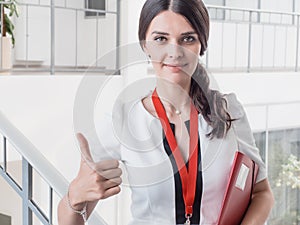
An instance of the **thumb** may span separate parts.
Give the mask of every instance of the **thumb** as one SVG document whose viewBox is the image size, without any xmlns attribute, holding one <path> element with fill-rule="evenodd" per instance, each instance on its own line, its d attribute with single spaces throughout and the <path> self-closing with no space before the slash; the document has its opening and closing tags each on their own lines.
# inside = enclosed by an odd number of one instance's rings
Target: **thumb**
<svg viewBox="0 0 300 225">
<path fill-rule="evenodd" d="M 83 134 L 79 133 L 77 133 L 76 136 L 80 146 L 81 154 L 81 161 L 86 161 L 93 162 L 93 160 L 90 152 L 89 145 L 87 140 L 84 136 Z"/>
</svg>

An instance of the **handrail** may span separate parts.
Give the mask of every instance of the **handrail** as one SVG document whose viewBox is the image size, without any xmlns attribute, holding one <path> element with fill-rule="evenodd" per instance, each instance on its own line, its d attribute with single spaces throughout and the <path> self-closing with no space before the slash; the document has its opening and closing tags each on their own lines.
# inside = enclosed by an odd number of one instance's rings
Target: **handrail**
<svg viewBox="0 0 300 225">
<path fill-rule="evenodd" d="M 29 40 L 30 33 L 28 33 L 28 20 L 29 16 L 28 8 L 31 7 L 50 8 L 50 43 L 49 50 L 50 54 L 46 57 L 49 61 L 49 65 L 47 64 L 45 68 L 32 68 L 26 63 L 22 71 L 27 72 L 29 68 L 32 72 L 38 72 L 46 70 L 48 72 L 52 75 L 54 75 L 56 71 L 60 72 L 55 61 L 55 10 L 59 10 L 61 9 L 70 11 L 75 13 L 76 18 L 76 29 L 78 25 L 77 20 L 77 16 L 78 12 L 83 12 L 104 13 L 116 16 L 116 23 L 120 22 L 120 0 L 116 0 L 117 8 L 112 10 L 90 9 L 77 7 L 67 6 L 66 0 L 64 6 L 56 5 L 54 4 L 54 0 L 50 0 L 50 4 L 41 4 L 40 1 L 37 3 L 25 3 L 27 2 L 18 3 L 18 5 L 27 8 L 24 10 L 25 16 L 25 32 L 26 40 L 24 44 L 25 46 L 25 55 L 24 55 L 26 62 L 29 60 L 29 50 L 28 46 L 29 44 L 28 40 Z M 96 46 L 94 62 L 97 64 L 92 66 L 99 70 L 98 65 L 98 56 L 100 47 L 98 46 L 98 21 L 100 18 L 98 13 L 93 19 L 96 19 Z M 115 54 L 115 66 L 112 68 L 105 68 L 98 72 L 108 73 L 111 74 L 111 70 L 115 74 L 120 74 L 119 65 L 119 54 Z M 76 30 L 75 38 L 76 40 L 74 48 L 76 52 L 75 59 L 75 64 L 76 65 L 72 64 L 72 68 L 66 70 L 65 72 L 76 72 L 77 70 L 78 64 L 77 60 L 78 56 L 77 51 L 78 46 L 77 37 L 78 34 Z M 116 24 L 116 39 L 114 44 L 113 42 L 114 48 L 118 48 L 120 44 L 120 25 Z M 3 68 L 2 61 L 1 59 L 0 64 L 0 72 L 4 72 L 8 71 L 13 72 L 19 72 L 14 68 Z M 14 2 L 0 2 L 0 6 L 3 7 L 4 4 L 10 4 Z M 0 49 L 2 46 L 2 39 L 0 36 Z M 0 58 L 2 58 L 2 51 L 0 51 Z M 83 72 L 88 72 L 91 70 L 86 70 Z"/>
<path fill-rule="evenodd" d="M 9 1 L 11 2 L 0 2 L 0 5 L 6 5 L 13 4 L 13 1 Z"/>
<path fill-rule="evenodd" d="M 242 42 L 247 46 L 241 54 L 246 57 L 247 62 L 238 59 L 236 46 L 233 46 L 233 52 L 230 58 L 228 66 L 225 62 L 223 66 L 224 56 L 222 55 L 220 60 L 219 58 L 215 59 L 206 57 L 206 64 L 207 68 L 218 71 L 217 69 L 233 71 L 248 71 L 246 72 L 274 69 L 292 70 L 297 71 L 298 69 L 299 36 L 300 24 L 300 12 L 292 12 L 238 7 L 210 5 L 205 5 L 209 10 L 216 11 L 220 10 L 224 11 L 229 11 L 229 16 L 225 13 L 223 13 L 223 23 L 230 23 L 237 24 L 241 22 L 249 26 L 248 31 L 248 43 Z M 279 64 L 275 59 L 276 54 L 273 54 L 271 63 L 266 63 L 264 47 L 258 54 L 262 57 L 261 63 L 254 61 L 253 63 L 253 55 L 255 50 L 251 48 L 253 44 L 253 36 L 257 34 L 252 34 L 252 25 L 252 24 L 260 23 L 263 30 L 265 25 L 274 25 L 275 34 L 277 27 L 293 25 L 292 26 L 297 28 L 297 35 L 294 39 L 296 42 L 296 47 L 287 49 L 285 46 L 282 56 L 285 58 Z M 108 68 L 104 67 L 104 69 L 98 68 L 98 30 L 98 16 L 96 23 L 96 49 L 95 61 L 96 65 L 91 66 L 97 70 L 100 69 L 100 72 L 111 74 L 111 70 L 119 72 L 119 62 L 120 58 L 119 54 L 120 34 L 120 12 L 119 7 L 115 10 L 110 11 L 91 9 L 79 8 L 67 6 L 66 0 L 64 6 L 40 4 L 40 0 L 39 3 L 19 3 L 18 5 L 29 7 L 52 7 L 52 14 L 55 9 L 64 9 L 74 11 L 77 20 L 77 13 L 86 11 L 103 13 L 104 12 L 116 15 L 116 28 L 117 32 L 116 39 L 114 46 L 117 47 L 117 53 L 115 59 L 115 64 L 114 68 Z M 61 71 L 55 63 L 55 27 L 54 18 L 51 18 L 51 30 L 50 63 L 51 64 L 44 67 L 31 67 L 26 64 L 24 68 L 13 68 L 10 72 L 18 72 L 22 71 L 27 72 L 38 72 L 49 71 L 51 75 L 56 72 L 78 72 L 78 64 L 77 49 L 79 45 L 77 41 L 77 30 L 75 37 L 75 63 L 72 62 L 68 69 Z M 28 51 L 29 53 L 28 42 L 30 34 L 26 29 L 25 56 L 25 60 L 28 61 Z M 231 14 L 236 12 L 240 12 L 244 14 L 242 20 L 231 18 Z M 280 23 L 274 22 L 270 17 L 275 15 L 283 17 L 284 21 L 292 21 L 290 22 L 282 22 L 282 17 Z M 208 57 L 210 50 L 215 53 L 214 42 L 211 43 L 212 48 L 208 48 L 207 55 Z M 283 48 L 276 46 L 274 40 L 274 51 L 282 51 Z M 260 19 L 261 14 L 269 14 L 269 21 L 264 17 Z M 238 33 L 238 28 L 237 26 L 233 29 L 236 34 Z M 257 19 L 253 19 L 253 15 L 257 15 Z M 2 66 L 2 60 L 0 63 L 0 73 Z M 118 6 L 120 3 L 120 0 L 116 0 Z M 263 44 L 264 38 L 263 36 L 261 41 Z M 83 72 L 89 72 L 92 70 L 86 70 Z M 288 37 L 288 32 L 286 31 L 286 37 Z M 28 20 L 25 25 L 28 27 Z M 219 17 L 214 19 L 219 21 Z M 223 49 L 223 41 L 222 43 L 221 49 Z M 295 59 L 294 59 L 290 56 L 295 56 Z M 222 61 L 219 64 L 218 60 Z M 77 22 L 76 23 L 76 30 L 77 28 Z M 2 2 L 1 4 L 7 4 Z M 222 36 L 224 33 L 222 30 Z"/>
<path fill-rule="evenodd" d="M 79 8 L 72 7 L 58 6 L 54 5 L 54 8 L 59 9 L 66 9 L 76 11 L 76 10 L 79 11 L 86 11 L 90 12 L 105 13 L 112 14 L 116 14 L 119 12 L 113 11 L 104 10 L 96 9 Z M 26 3 L 18 3 L 18 5 L 23 6 L 35 6 L 49 8 L 52 6 L 50 5 L 42 4 Z"/>
<path fill-rule="evenodd" d="M 36 170 L 45 180 L 49 184 L 53 187 L 60 196 L 62 196 L 66 193 L 68 184 L 67 180 L 56 170 L 53 166 L 37 149 L 20 131 L 11 124 L 9 120 L 5 117 L 0 110 L 0 133 L 6 137 L 12 144 L 16 149 Z"/>
<path fill-rule="evenodd" d="M 14 126 L 10 122 L 0 110 L 0 132 L 14 147 L 28 162 L 39 174 L 54 191 L 61 197 L 67 192 L 68 187 L 69 183 L 55 167 L 49 162 L 31 142 Z M 94 213 L 89 217 L 89 224 L 100 225 L 105 225 L 106 223 L 98 214 Z"/>
<path fill-rule="evenodd" d="M 247 12 L 267 13 L 274 14 L 281 14 L 295 16 L 299 16 L 300 14 L 300 13 L 294 12 L 279 11 L 273 10 L 258 9 L 248 8 L 235 7 L 212 5 L 206 5 L 207 8 L 223 9 L 226 10 L 233 10 Z"/>
<path fill-rule="evenodd" d="M 226 71 L 241 71 L 250 72 L 279 69 L 298 72 L 299 58 L 300 13 L 300 12 L 291 12 L 271 10 L 247 8 L 226 6 L 207 5 L 208 10 L 212 14 L 211 20 L 221 24 L 220 32 L 221 40 L 215 39 L 215 43 L 211 41 L 207 50 L 206 59 L 206 67 L 213 71 L 225 70 Z M 230 45 L 231 52 L 226 59 L 224 53 L 223 48 L 229 48 Z M 227 26 L 225 29 L 231 29 L 229 38 L 229 32 L 224 31 L 225 24 L 231 24 L 236 26 Z M 244 34 L 246 38 L 237 40 L 238 35 Z M 296 33 L 290 34 L 288 28 L 294 29 Z M 271 47 L 265 43 L 273 44 L 272 50 L 268 51 L 265 49 L 271 49 Z M 270 41 L 266 39 L 268 34 L 273 37 Z M 285 28 L 283 32 L 279 33 L 278 28 Z M 253 44 L 261 46 L 260 48 L 253 48 Z M 229 40 L 226 47 L 223 40 Z M 243 47 L 239 52 L 238 47 L 242 45 Z M 279 38 L 284 40 L 277 44 Z M 296 37 L 291 41 L 291 35 Z M 237 25 L 242 24 L 243 29 Z M 256 33 L 253 29 L 258 29 Z M 290 44 L 294 48 L 289 48 Z M 213 58 L 209 55 L 217 56 Z M 279 60 L 279 54 L 281 58 Z"/>
<path fill-rule="evenodd" d="M 297 104 L 300 104 L 300 100 L 296 100 L 294 101 L 277 102 L 273 102 L 259 103 L 248 103 L 242 105 L 245 107 L 250 107 L 265 106 L 281 105 Z"/>
</svg>

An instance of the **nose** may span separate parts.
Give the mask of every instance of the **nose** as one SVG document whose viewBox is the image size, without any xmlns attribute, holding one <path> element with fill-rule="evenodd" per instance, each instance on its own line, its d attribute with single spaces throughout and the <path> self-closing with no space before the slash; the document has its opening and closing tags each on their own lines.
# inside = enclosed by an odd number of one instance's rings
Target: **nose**
<svg viewBox="0 0 300 225">
<path fill-rule="evenodd" d="M 177 44 L 169 44 L 168 46 L 167 53 L 169 58 L 176 59 L 183 57 L 184 54 L 183 47 Z"/>
</svg>

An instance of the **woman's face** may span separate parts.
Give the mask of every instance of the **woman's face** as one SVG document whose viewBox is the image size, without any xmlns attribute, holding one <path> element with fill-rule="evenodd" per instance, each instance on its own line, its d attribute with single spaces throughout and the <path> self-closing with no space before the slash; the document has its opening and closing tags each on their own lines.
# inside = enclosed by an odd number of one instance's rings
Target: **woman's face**
<svg viewBox="0 0 300 225">
<path fill-rule="evenodd" d="M 150 56 L 156 75 L 173 83 L 179 84 L 183 85 L 190 81 L 192 75 L 195 70 L 198 63 L 198 58 L 201 49 L 201 45 L 197 34 L 185 17 L 171 11 L 163 11 L 156 16 L 151 22 L 146 34 L 146 41 L 144 47 L 145 52 Z"/>
</svg>

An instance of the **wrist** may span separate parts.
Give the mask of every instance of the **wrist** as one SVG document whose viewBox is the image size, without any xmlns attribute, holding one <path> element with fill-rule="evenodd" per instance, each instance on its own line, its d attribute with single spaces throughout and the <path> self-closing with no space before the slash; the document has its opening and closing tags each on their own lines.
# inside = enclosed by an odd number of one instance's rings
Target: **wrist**
<svg viewBox="0 0 300 225">
<path fill-rule="evenodd" d="M 72 212 L 81 216 L 85 223 L 87 220 L 87 202 L 74 204 L 74 203 L 72 204 L 70 197 L 70 185 L 67 193 L 66 198 L 66 199 L 68 207 Z"/>
<path fill-rule="evenodd" d="M 68 189 L 67 196 L 66 194 L 67 200 L 69 205 L 72 209 L 77 210 L 79 211 L 83 209 L 86 204 L 86 201 L 83 201 L 78 194 L 78 192 L 76 188 L 73 188 L 74 184 L 74 181 L 72 181 L 69 186 Z"/>
</svg>

